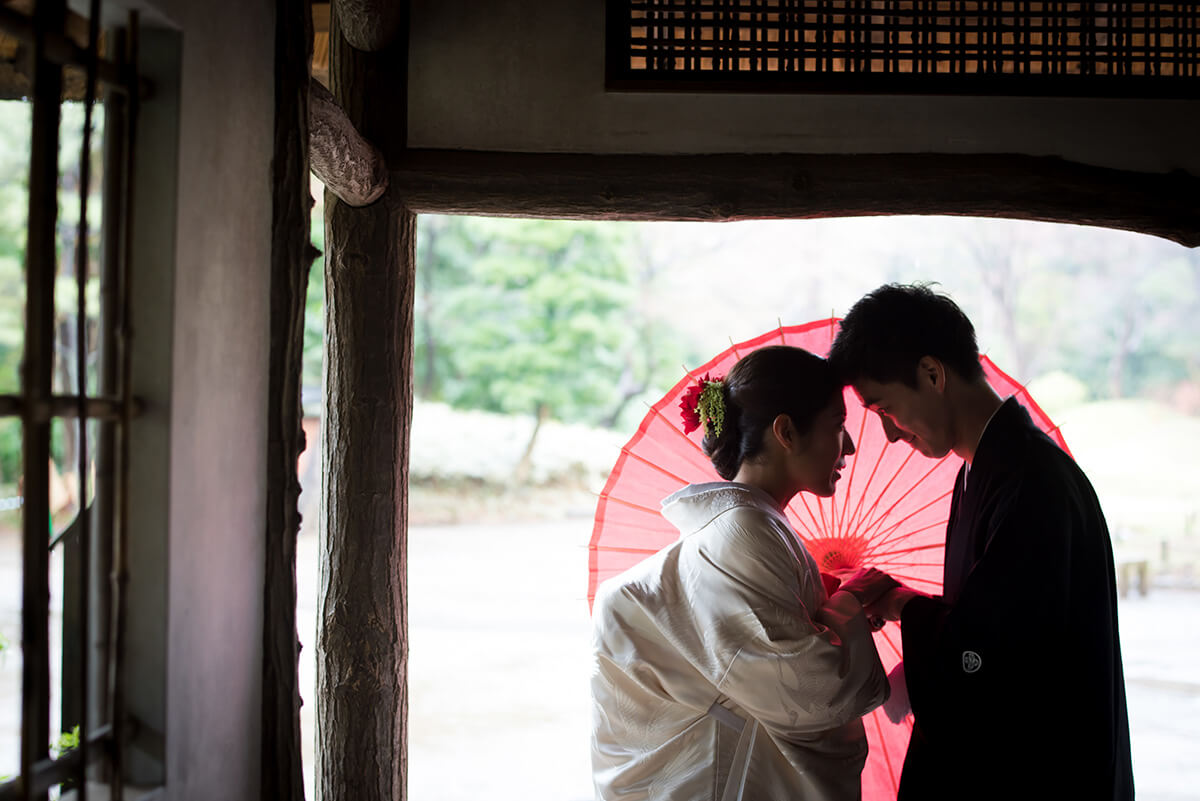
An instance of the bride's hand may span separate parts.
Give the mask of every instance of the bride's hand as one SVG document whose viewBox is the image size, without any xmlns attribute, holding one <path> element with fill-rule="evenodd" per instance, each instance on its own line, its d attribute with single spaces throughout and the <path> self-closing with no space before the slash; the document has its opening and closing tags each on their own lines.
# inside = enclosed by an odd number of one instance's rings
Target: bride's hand
<svg viewBox="0 0 1200 801">
<path fill-rule="evenodd" d="M 901 586 L 897 581 L 887 574 L 874 568 L 865 568 L 860 570 L 840 585 L 839 590 L 849 592 L 855 596 L 863 607 L 869 606 L 890 591 Z"/>
</svg>

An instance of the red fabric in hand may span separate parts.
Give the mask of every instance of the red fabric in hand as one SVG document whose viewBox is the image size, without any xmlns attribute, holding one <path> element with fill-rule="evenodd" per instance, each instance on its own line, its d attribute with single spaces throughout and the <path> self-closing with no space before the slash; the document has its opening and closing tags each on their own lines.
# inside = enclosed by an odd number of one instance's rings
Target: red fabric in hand
<svg viewBox="0 0 1200 801">
<path fill-rule="evenodd" d="M 829 573 L 822 572 L 820 575 L 828 597 L 831 597 L 841 585 L 841 579 Z"/>
</svg>

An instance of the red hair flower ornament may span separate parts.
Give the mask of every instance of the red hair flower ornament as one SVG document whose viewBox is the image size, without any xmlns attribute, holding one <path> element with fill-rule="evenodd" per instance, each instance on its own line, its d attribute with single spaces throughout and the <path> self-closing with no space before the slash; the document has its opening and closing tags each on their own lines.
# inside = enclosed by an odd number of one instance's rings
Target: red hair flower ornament
<svg viewBox="0 0 1200 801">
<path fill-rule="evenodd" d="M 688 434 L 703 425 L 706 435 L 710 434 L 714 437 L 719 437 L 722 431 L 725 417 L 724 382 L 722 378 L 712 378 L 707 374 L 687 389 L 680 402 L 680 406 L 684 433 Z"/>
</svg>

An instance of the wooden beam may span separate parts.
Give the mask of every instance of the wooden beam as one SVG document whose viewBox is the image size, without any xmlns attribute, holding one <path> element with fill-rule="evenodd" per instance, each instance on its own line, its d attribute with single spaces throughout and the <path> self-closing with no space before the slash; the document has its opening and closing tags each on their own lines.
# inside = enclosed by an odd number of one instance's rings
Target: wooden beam
<svg viewBox="0 0 1200 801">
<path fill-rule="evenodd" d="M 710 221 L 913 214 L 1003 217 L 1101 226 L 1155 235 L 1191 247 L 1200 246 L 1200 178 L 1184 173 L 1151 174 L 1088 166 L 1055 158 L 1012 155 L 887 154 L 883 155 L 611 155 L 533 154 L 409 149 L 392 161 L 392 191 L 417 213 L 446 213 L 553 218 Z"/>
<path fill-rule="evenodd" d="M 381 152 L 357 132 L 354 125 L 327 89 L 314 79 L 310 85 L 309 127 L 310 131 L 309 150 L 312 171 L 330 191 L 346 204 L 356 207 L 366 206 L 376 201 L 386 190 L 389 179 L 388 171 Z"/>
<path fill-rule="evenodd" d="M 383 50 L 393 43 L 407 19 L 408 3 L 391 0 L 334 0 L 333 11 L 345 39 L 355 49 L 368 52 Z"/>
<path fill-rule="evenodd" d="M 21 100 L 30 96 L 32 84 L 32 61 L 25 56 L 35 33 L 31 15 L 34 3 L 22 0 L 14 3 L 0 3 L 0 100 Z M 62 100 L 82 101 L 86 93 L 86 72 L 89 25 L 87 18 L 68 9 L 63 30 L 42 33 L 45 58 L 64 67 Z M 124 91 L 123 77 L 117 64 L 109 58 L 111 47 L 102 33 L 99 46 L 100 57 L 97 66 L 100 80 L 110 87 Z M 149 85 L 142 85 L 139 90 L 149 92 Z"/>
</svg>

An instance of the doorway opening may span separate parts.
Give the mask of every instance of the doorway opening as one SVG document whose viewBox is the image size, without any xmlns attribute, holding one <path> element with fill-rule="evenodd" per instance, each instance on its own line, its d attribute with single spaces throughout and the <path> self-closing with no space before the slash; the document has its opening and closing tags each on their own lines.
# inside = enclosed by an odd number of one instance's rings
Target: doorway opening
<svg viewBox="0 0 1200 801">
<path fill-rule="evenodd" d="M 860 295 L 884 282 L 937 281 L 976 321 L 982 351 L 1027 387 L 1057 423 L 1100 494 L 1126 574 L 1121 612 L 1135 762 L 1143 795 L 1163 798 L 1197 777 L 1185 756 L 1200 731 L 1177 731 L 1167 711 L 1200 690 L 1179 680 L 1190 661 L 1182 652 L 1164 653 L 1157 620 L 1182 620 L 1197 604 L 1196 512 L 1188 479 L 1197 469 L 1185 447 L 1164 470 L 1161 440 L 1200 436 L 1200 330 L 1200 256 L 1165 240 L 1115 230 L 1002 219 L 901 217 L 707 223 L 562 221 L 423 215 L 418 220 L 413 434 L 410 453 L 409 608 L 409 791 L 413 797 L 451 799 L 496 794 L 495 775 L 525 797 L 590 798 L 588 666 L 590 638 L 586 599 L 587 552 L 596 492 L 647 408 L 684 374 L 728 346 L 774 327 L 841 315 Z M 315 508 L 307 482 L 300 550 L 300 639 L 315 643 L 315 584 L 305 584 L 305 563 L 315 564 Z M 464 750 L 476 755 L 472 776 L 458 770 Z"/>
</svg>

